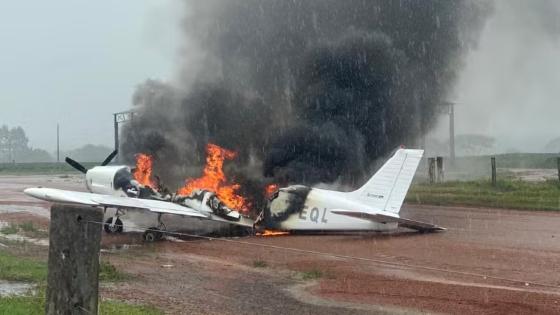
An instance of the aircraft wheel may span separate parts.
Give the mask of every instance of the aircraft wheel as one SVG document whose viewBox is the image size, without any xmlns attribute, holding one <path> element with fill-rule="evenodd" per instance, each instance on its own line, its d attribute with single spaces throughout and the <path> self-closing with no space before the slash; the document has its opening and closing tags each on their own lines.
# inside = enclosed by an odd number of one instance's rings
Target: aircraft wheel
<svg viewBox="0 0 560 315">
<path fill-rule="evenodd" d="M 162 239 L 163 235 L 163 233 L 159 231 L 158 230 L 157 228 L 153 227 L 154 228 L 150 228 L 144 232 L 143 237 L 144 241 L 149 243 L 157 241 Z"/>
<path fill-rule="evenodd" d="M 123 231 L 123 222 L 119 219 L 121 218 L 116 218 L 116 219 L 113 225 L 112 219 L 114 218 L 110 218 L 105 221 L 104 228 L 105 232 L 109 234 L 116 233 L 122 233 Z"/>
</svg>

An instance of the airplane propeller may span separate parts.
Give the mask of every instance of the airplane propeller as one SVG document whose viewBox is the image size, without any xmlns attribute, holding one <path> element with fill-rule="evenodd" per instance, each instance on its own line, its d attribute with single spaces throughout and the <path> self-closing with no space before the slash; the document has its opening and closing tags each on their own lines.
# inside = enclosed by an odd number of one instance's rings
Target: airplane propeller
<svg viewBox="0 0 560 315">
<path fill-rule="evenodd" d="M 78 162 L 68 157 L 65 158 L 66 163 L 67 163 L 77 170 L 85 174 L 87 173 L 88 169 Z M 117 149 L 116 151 L 115 149 L 101 164 L 101 166 L 105 166 L 109 164 L 115 157 L 118 153 Z"/>
<path fill-rule="evenodd" d="M 117 150 L 113 151 L 102 163 L 101 166 L 105 166 L 109 164 L 115 157 L 118 153 L 118 151 Z"/>
</svg>

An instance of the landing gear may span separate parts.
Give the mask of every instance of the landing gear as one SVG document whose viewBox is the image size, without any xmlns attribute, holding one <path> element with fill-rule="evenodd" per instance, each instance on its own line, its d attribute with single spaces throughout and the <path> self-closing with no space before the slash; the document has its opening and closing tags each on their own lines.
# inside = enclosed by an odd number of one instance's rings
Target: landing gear
<svg viewBox="0 0 560 315">
<path fill-rule="evenodd" d="M 122 233 L 123 231 L 123 222 L 117 217 L 111 217 L 105 221 L 104 228 L 105 232 L 109 234 L 118 233 Z"/>
<path fill-rule="evenodd" d="M 156 227 L 151 227 L 146 230 L 143 234 L 143 239 L 144 241 L 149 243 L 161 240 L 163 238 L 166 228 L 165 224 L 161 221 L 162 214 L 158 214 L 158 226 Z"/>
<path fill-rule="evenodd" d="M 148 229 L 143 233 L 143 239 L 144 241 L 149 243 L 157 241 L 162 239 L 163 237 L 163 233 L 156 227 L 152 227 Z"/>
</svg>

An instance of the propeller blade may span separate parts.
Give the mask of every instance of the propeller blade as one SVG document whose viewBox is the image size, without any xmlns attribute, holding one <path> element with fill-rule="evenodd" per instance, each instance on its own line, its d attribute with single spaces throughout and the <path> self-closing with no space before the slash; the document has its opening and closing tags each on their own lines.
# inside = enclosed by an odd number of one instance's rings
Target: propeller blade
<svg viewBox="0 0 560 315">
<path fill-rule="evenodd" d="M 118 151 L 116 150 L 114 151 L 105 159 L 101 165 L 101 166 L 105 166 L 109 164 L 115 157 L 118 153 Z"/>
<path fill-rule="evenodd" d="M 82 165 L 79 163 L 67 157 L 66 157 L 65 161 L 74 168 L 79 171 L 85 174 L 86 174 L 88 170 Z"/>
</svg>

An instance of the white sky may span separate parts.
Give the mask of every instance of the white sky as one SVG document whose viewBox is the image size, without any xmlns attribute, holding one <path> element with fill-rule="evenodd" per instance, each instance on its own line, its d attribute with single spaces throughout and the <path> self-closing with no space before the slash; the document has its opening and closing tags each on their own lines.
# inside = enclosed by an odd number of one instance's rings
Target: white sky
<svg viewBox="0 0 560 315">
<path fill-rule="evenodd" d="M 146 0 L 95 1 L 75 0 L 40 1 L 0 1 L 0 125 L 21 126 L 26 130 L 32 146 L 52 151 L 56 146 L 56 123 L 60 122 L 62 135 L 61 144 L 62 149 L 71 149 L 87 143 L 113 145 L 112 113 L 129 108 L 134 87 L 148 78 L 168 80 L 174 75 L 180 36 L 179 27 L 182 10 L 179 1 L 169 0 L 150 1 Z"/>
<path fill-rule="evenodd" d="M 554 138 L 560 136 L 560 37 L 557 30 L 544 27 L 550 22 L 560 25 L 558 21 L 544 21 L 542 12 L 548 8 L 553 18 L 560 19 L 556 12 L 560 12 L 560 1 L 551 1 L 549 7 L 540 7 L 533 1 L 515 0 L 497 0 L 495 15 L 488 22 L 480 40 L 479 47 L 468 56 L 466 66 L 457 85 L 455 95 L 449 98 L 458 102 L 456 109 L 456 134 L 485 134 L 495 138 L 498 151 L 542 152 L 547 143 Z M 448 138 L 447 117 L 442 117 L 441 125 L 434 132 L 444 139 Z"/>
<path fill-rule="evenodd" d="M 40 1 L 0 1 L 0 125 L 21 126 L 27 131 L 31 146 L 53 151 L 56 145 L 56 123 L 60 122 L 62 133 L 62 150 L 71 149 L 87 143 L 113 145 L 112 113 L 129 108 L 135 86 L 149 78 L 171 80 L 179 75 L 179 54 L 183 40 L 179 26 L 185 10 L 179 0 L 142 0 L 96 1 L 74 0 Z M 498 0 L 495 16 L 489 20 L 481 38 L 479 49 L 470 54 L 455 93 L 450 99 L 460 102 L 457 108 L 457 134 L 474 133 L 491 135 L 498 140 L 498 146 L 505 150 L 540 151 L 549 140 L 560 135 L 560 46 L 559 35 L 544 35 L 539 25 L 539 16 L 531 13 L 533 1 L 518 1 Z M 446 119 L 442 119 L 442 125 L 433 132 L 444 138 L 447 132 Z"/>
</svg>

